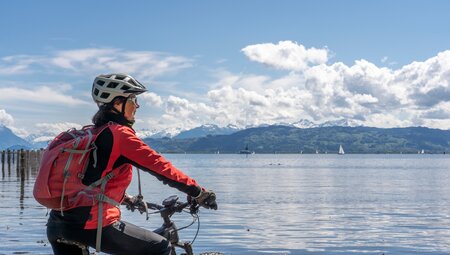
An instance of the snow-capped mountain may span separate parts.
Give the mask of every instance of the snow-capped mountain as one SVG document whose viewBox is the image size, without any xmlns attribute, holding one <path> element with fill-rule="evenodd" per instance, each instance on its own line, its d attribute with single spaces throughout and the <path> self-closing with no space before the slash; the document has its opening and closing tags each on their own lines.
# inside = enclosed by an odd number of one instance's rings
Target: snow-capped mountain
<svg viewBox="0 0 450 255">
<path fill-rule="evenodd" d="M 283 126 L 302 128 L 307 128 L 328 127 L 332 127 L 336 126 L 347 127 L 352 127 L 361 126 L 357 121 L 344 119 L 335 120 L 331 121 L 327 121 L 322 123 L 315 123 L 306 119 L 302 119 L 298 121 L 293 123 L 280 122 L 275 124 L 263 124 L 255 126 L 250 126 L 246 128 L 257 127 L 264 127 L 276 125 Z"/>
<path fill-rule="evenodd" d="M 169 128 L 161 130 L 149 129 L 145 129 L 137 130 L 137 135 L 141 138 L 161 138 L 166 137 L 179 139 L 190 138 L 205 137 L 209 135 L 228 135 L 247 128 L 267 127 L 273 125 L 278 125 L 302 128 L 331 127 L 336 126 L 351 127 L 362 126 L 357 121 L 344 119 L 323 122 L 318 124 L 306 119 L 302 119 L 293 123 L 282 122 L 274 124 L 263 124 L 255 126 L 248 126 L 243 129 L 231 124 L 224 127 L 220 127 L 214 124 L 205 124 L 188 130 L 180 128 Z M 52 139 L 56 136 L 59 131 L 52 130 L 54 132 L 40 130 L 38 133 L 31 134 L 23 139 L 16 135 L 8 128 L 0 124 L 0 149 L 6 149 L 12 146 L 37 149 L 40 148 L 45 148 Z"/>
<path fill-rule="evenodd" d="M 45 133 L 39 133 L 31 134 L 24 138 L 27 141 L 33 145 L 33 148 L 46 148 L 49 143 L 54 139 L 56 135 L 48 132 L 43 132 Z"/>
<path fill-rule="evenodd" d="M 301 119 L 300 121 L 293 123 L 292 122 L 292 126 L 299 128 L 310 128 L 317 127 L 317 124 L 314 123 L 310 121 L 305 119 Z"/>
<path fill-rule="evenodd" d="M 150 137 L 154 134 L 158 132 L 159 131 L 157 131 L 153 129 L 149 129 L 146 128 L 142 129 L 136 130 L 136 135 L 140 138 L 142 139 Z"/>
<path fill-rule="evenodd" d="M 354 120 L 343 119 L 339 119 L 341 120 L 327 121 L 322 123 L 317 126 L 320 127 L 331 127 L 336 126 L 347 127 L 351 127 L 362 126 L 360 123 Z"/>
<path fill-rule="evenodd" d="M 231 124 L 225 127 L 220 127 L 214 124 L 205 124 L 205 125 L 181 132 L 173 138 L 180 139 L 202 137 L 204 137 L 210 135 L 226 135 L 234 133 L 240 130 L 237 126 Z"/>
</svg>

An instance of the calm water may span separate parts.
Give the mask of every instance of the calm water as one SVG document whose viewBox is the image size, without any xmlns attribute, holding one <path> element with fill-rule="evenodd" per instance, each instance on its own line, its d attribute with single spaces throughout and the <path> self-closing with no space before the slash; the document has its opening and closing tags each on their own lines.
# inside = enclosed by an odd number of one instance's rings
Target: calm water
<svg viewBox="0 0 450 255">
<path fill-rule="evenodd" d="M 193 246 L 196 252 L 219 251 L 229 254 L 392 254 L 450 254 L 450 155 L 249 155 L 166 155 L 174 164 L 196 179 L 202 185 L 217 192 L 219 211 L 210 211 L 205 209 L 200 212 L 201 230 Z M 33 174 L 23 183 L 18 179 L 13 165 L 10 175 L 7 168 L 0 184 L 1 199 L 0 208 L 0 254 L 52 254 L 45 235 L 46 209 L 36 204 L 32 197 Z M 184 195 L 162 184 L 151 176 L 142 173 L 144 194 L 147 200 L 157 202 L 169 195 L 177 194 L 184 199 Z M 148 222 L 141 214 L 124 211 L 122 216 L 126 220 L 151 229 L 157 228 L 161 223 L 159 215 L 152 215 Z M 192 240 L 196 230 L 196 225 L 180 233 L 183 240 Z M 190 223 L 190 215 L 182 214 L 174 218 L 179 227 Z M 137 187 L 135 180 L 128 193 L 136 193 Z"/>
</svg>

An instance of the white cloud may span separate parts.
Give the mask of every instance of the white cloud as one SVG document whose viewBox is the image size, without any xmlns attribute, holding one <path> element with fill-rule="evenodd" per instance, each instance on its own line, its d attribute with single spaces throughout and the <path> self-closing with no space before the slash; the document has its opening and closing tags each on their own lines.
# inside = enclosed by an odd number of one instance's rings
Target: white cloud
<svg viewBox="0 0 450 255">
<path fill-rule="evenodd" d="M 14 56 L 10 56 L 4 57 L 0 59 L 0 75 L 14 75 L 24 73 L 31 72 L 31 65 L 36 63 L 37 64 L 41 62 L 42 60 L 41 58 L 37 56 L 20 55 L 16 55 Z"/>
<path fill-rule="evenodd" d="M 83 105 L 89 104 L 89 103 L 68 95 L 65 92 L 71 87 L 63 86 L 57 88 L 60 90 L 47 86 L 41 86 L 34 89 L 14 88 L 10 87 L 6 88 L 0 88 L 0 100 L 3 102 L 27 102 L 36 103 L 68 105 L 72 106 Z"/>
<path fill-rule="evenodd" d="M 54 135 L 53 136 L 52 138 L 60 133 L 68 130 L 72 128 L 80 129 L 82 127 L 80 124 L 67 122 L 63 122 L 59 123 L 38 123 L 35 125 L 37 129 L 37 133 L 50 135 Z"/>
<path fill-rule="evenodd" d="M 64 50 L 54 52 L 48 56 L 24 55 L 20 55 L 4 57 L 0 60 L 0 75 L 6 75 L 35 72 L 39 70 L 53 71 L 58 68 L 62 70 L 70 71 L 71 73 L 88 75 L 102 73 L 121 72 L 130 73 L 143 79 L 152 78 L 183 69 L 188 68 L 192 66 L 193 60 L 180 56 L 171 55 L 166 53 L 147 51 L 130 51 L 114 48 L 84 48 L 86 49 Z"/>
<path fill-rule="evenodd" d="M 304 70 L 310 66 L 318 65 L 326 63 L 328 60 L 328 49 L 318 49 L 314 48 L 306 49 L 303 45 L 290 41 L 281 41 L 277 44 L 267 43 L 247 46 L 241 50 L 250 60 L 267 65 L 274 68 L 279 69 L 298 71 Z"/>
<path fill-rule="evenodd" d="M 268 76 L 236 74 L 225 72 L 220 72 L 215 88 L 210 90 L 202 100 L 202 103 L 192 102 L 185 98 L 169 97 L 163 117 L 158 124 L 164 126 L 196 126 L 207 123 L 215 123 L 221 125 L 233 124 L 243 127 L 249 125 L 269 124 L 283 122 L 295 122 L 301 119 L 308 119 L 320 122 L 345 118 L 368 126 L 385 127 L 425 126 L 450 129 L 450 85 L 450 50 L 422 62 L 415 62 L 396 70 L 377 66 L 365 60 L 357 60 L 351 67 L 339 62 L 330 65 L 322 64 L 306 68 L 302 73 L 293 72 L 275 79 Z"/>
<path fill-rule="evenodd" d="M 0 125 L 6 126 L 7 127 L 16 135 L 22 138 L 28 135 L 29 134 L 26 130 L 22 128 L 18 128 L 14 126 L 14 121 L 15 123 L 13 116 L 7 113 L 6 110 L 2 109 L 0 109 Z"/>
<path fill-rule="evenodd" d="M 424 61 L 417 61 L 396 69 L 378 66 L 364 59 L 356 60 L 351 66 L 340 62 L 328 63 L 329 49 L 307 49 L 302 45 L 288 40 L 277 44 L 259 44 L 246 46 L 241 51 L 251 60 L 271 67 L 291 71 L 283 75 L 275 77 L 268 74 L 253 74 L 233 73 L 222 69 L 212 74 L 215 80 L 207 85 L 212 89 L 196 98 L 188 90 L 185 96 L 181 96 L 184 90 L 174 86 L 180 92 L 175 96 L 162 97 L 154 93 L 144 93 L 140 98 L 147 104 L 158 107 L 164 112 L 161 116 L 151 115 L 152 128 L 160 130 L 168 127 L 191 128 L 202 124 L 211 123 L 222 125 L 234 124 L 241 127 L 268 123 L 295 122 L 304 119 L 320 122 L 346 118 L 368 126 L 386 127 L 420 125 L 446 129 L 450 128 L 450 51 L 444 51 Z M 153 52 L 134 52 L 117 49 L 97 49 L 93 48 L 58 52 L 37 62 L 38 57 L 28 59 L 24 56 L 7 57 L 0 60 L 0 70 L 10 64 L 12 69 L 14 63 L 24 65 L 24 69 L 17 67 L 21 71 L 36 65 L 80 72 L 124 71 L 139 74 L 139 77 L 154 77 L 192 66 L 192 60 L 168 54 Z M 0 102 L 25 101 L 45 104 L 52 102 L 67 105 L 83 105 L 92 104 L 70 96 L 69 92 L 75 89 L 68 85 L 62 85 L 56 89 L 48 86 L 38 86 L 31 89 L 15 88 L 0 88 Z M 383 61 L 390 61 L 386 56 Z"/>
<path fill-rule="evenodd" d="M 190 67 L 192 66 L 192 60 L 179 56 L 175 56 L 159 52 L 141 51 L 128 51 L 117 49 L 83 49 L 57 52 L 55 56 L 51 60 L 53 64 L 62 68 L 85 72 L 89 71 L 102 72 L 121 72 L 130 73 L 143 78 L 147 78 L 159 76 L 171 72 Z"/>
<path fill-rule="evenodd" d="M 14 121 L 13 117 L 9 114 L 3 109 L 0 109 L 0 125 L 9 126 L 13 125 Z"/>
<path fill-rule="evenodd" d="M 160 107 L 163 103 L 162 98 L 158 95 L 154 93 L 150 92 L 148 92 L 141 94 L 139 97 L 139 99 L 143 99 L 145 102 L 146 103 L 152 106 L 155 106 Z"/>
</svg>

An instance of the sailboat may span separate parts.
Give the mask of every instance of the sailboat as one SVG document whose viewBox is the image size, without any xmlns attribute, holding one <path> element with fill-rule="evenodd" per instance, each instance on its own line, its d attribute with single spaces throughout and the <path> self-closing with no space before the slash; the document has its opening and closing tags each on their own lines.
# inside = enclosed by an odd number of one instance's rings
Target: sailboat
<svg viewBox="0 0 450 255">
<path fill-rule="evenodd" d="M 254 152 L 249 150 L 248 145 L 247 143 L 246 146 L 244 150 L 240 150 L 239 154 L 254 154 Z"/>
<path fill-rule="evenodd" d="M 340 145 L 338 153 L 340 155 L 344 155 L 345 153 L 343 148 L 342 145 Z"/>
</svg>

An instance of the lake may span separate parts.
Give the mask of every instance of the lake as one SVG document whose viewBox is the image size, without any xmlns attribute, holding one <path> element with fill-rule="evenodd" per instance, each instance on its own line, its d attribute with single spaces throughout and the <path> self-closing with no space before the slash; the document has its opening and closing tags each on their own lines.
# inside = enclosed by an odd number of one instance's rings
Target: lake
<svg viewBox="0 0 450 255">
<path fill-rule="evenodd" d="M 194 252 L 217 251 L 229 254 L 380 254 L 450 254 L 450 155 L 370 155 L 294 154 L 229 155 L 166 154 L 167 158 L 176 166 L 198 181 L 201 185 L 216 192 L 220 210 L 214 211 L 204 209 L 200 211 L 200 231 L 194 245 Z M 36 203 L 32 196 L 34 172 L 22 183 L 18 177 L 13 164 L 9 172 L 7 168 L 3 169 L 0 187 L 1 196 L 0 213 L 0 254 L 52 254 L 45 234 L 46 209 Z M 152 202 L 160 202 L 167 196 L 176 194 L 185 200 L 185 195 L 161 183 L 149 174 L 141 173 L 144 198 Z M 124 220 L 155 230 L 162 222 L 156 213 L 146 222 L 145 216 L 122 208 Z M 186 241 L 193 240 L 198 226 L 194 225 L 180 232 L 180 237 Z M 190 214 L 181 214 L 173 217 L 178 227 L 189 224 L 191 220 Z M 134 177 L 128 193 L 137 194 L 137 181 Z"/>
</svg>

